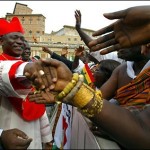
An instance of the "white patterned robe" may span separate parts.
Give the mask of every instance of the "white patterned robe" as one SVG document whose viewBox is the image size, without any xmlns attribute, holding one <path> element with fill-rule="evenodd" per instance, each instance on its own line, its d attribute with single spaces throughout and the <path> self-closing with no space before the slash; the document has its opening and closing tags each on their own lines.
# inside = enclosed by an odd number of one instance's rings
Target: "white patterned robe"
<svg viewBox="0 0 150 150">
<path fill-rule="evenodd" d="M 52 139 L 52 133 L 49 124 L 48 118 L 46 112 L 45 112 L 41 118 L 34 121 L 30 121 L 30 122 L 24 120 L 20 117 L 18 113 L 12 106 L 7 98 L 9 96 L 15 97 L 22 98 L 24 99 L 27 95 L 29 93 L 30 89 L 16 90 L 13 87 L 10 82 L 10 78 L 8 73 L 10 69 L 14 63 L 19 62 L 17 61 L 1 61 L 0 64 L 0 93 L 1 97 L 0 112 L 0 128 L 4 130 L 10 129 L 17 128 L 21 130 L 27 134 L 28 136 L 29 137 L 33 139 L 29 147 L 29 149 L 42 149 L 42 141 L 43 143 L 50 142 Z M 16 85 L 18 81 L 18 78 L 23 79 L 23 72 L 24 66 L 28 63 L 22 63 L 19 67 L 16 73 Z"/>
</svg>

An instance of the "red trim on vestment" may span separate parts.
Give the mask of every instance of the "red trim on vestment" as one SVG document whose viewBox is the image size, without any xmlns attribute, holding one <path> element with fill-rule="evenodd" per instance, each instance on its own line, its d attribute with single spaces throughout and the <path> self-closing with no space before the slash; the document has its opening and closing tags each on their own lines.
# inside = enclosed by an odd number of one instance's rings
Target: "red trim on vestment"
<svg viewBox="0 0 150 150">
<path fill-rule="evenodd" d="M 24 100 L 20 98 L 12 97 L 8 97 L 9 100 L 12 105 L 17 111 L 24 120 L 28 121 L 32 121 L 38 119 L 44 114 L 45 110 L 45 105 L 43 104 L 37 104 L 34 102 L 30 102 L 28 96 L 27 96 L 25 100 Z M 24 62 L 20 60 L 20 61 L 17 62 L 12 65 L 9 72 L 8 73 L 10 81 L 12 85 L 15 90 L 28 89 L 23 86 L 23 85 L 19 83 L 17 78 L 15 78 L 15 75 L 17 68 Z M 15 57 L 12 57 L 8 55 L 3 53 L 4 54 L 0 55 L 0 60 L 16 60 Z M 29 88 L 33 91 L 34 91 L 34 88 Z"/>
</svg>

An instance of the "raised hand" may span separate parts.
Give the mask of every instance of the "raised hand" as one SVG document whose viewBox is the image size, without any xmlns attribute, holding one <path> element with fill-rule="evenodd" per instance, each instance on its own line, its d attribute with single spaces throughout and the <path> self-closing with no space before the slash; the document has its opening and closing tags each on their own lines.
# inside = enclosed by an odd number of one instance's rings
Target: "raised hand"
<svg viewBox="0 0 150 150">
<path fill-rule="evenodd" d="M 76 10 L 75 13 L 76 25 L 76 29 L 80 29 L 81 27 L 81 14 L 80 10 Z"/>
<path fill-rule="evenodd" d="M 91 49 L 92 51 L 96 51 L 102 49 L 101 54 L 106 54 L 113 51 L 119 50 L 119 49 L 148 43 L 150 36 L 149 31 L 150 29 L 149 24 L 150 26 L 149 16 L 150 10 L 150 6 L 136 6 L 138 7 L 133 7 L 120 11 L 116 11 L 118 12 L 104 14 L 105 17 L 109 19 L 120 19 L 108 26 L 97 31 L 92 35 L 95 36 L 101 36 L 95 40 L 91 41 L 88 45 Z"/>
<path fill-rule="evenodd" d="M 84 46 L 79 46 L 79 48 L 76 48 L 75 51 L 75 56 L 76 56 L 80 57 L 84 55 L 84 50 L 85 52 Z"/>
<path fill-rule="evenodd" d="M 2 132 L 1 139 L 2 146 L 6 149 L 27 149 L 32 141 L 32 139 L 28 137 L 25 133 L 20 130 L 16 129 L 11 129 L 9 130 L 5 130 Z"/>
<path fill-rule="evenodd" d="M 61 52 L 61 56 L 67 57 L 68 52 L 68 48 L 66 47 L 64 48 L 63 48 Z"/>
<path fill-rule="evenodd" d="M 51 56 L 53 52 L 47 47 L 43 46 L 42 48 L 42 52 L 43 51 L 50 54 Z"/>
</svg>

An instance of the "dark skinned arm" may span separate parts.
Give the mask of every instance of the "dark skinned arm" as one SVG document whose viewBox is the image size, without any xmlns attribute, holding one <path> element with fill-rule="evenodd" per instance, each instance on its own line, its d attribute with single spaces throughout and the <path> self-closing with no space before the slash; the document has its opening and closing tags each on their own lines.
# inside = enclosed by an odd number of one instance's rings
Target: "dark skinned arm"
<svg viewBox="0 0 150 150">
<path fill-rule="evenodd" d="M 104 99 L 110 100 L 111 99 L 114 97 L 116 90 L 117 92 L 118 86 L 118 75 L 120 67 L 120 66 L 116 68 L 113 72 L 111 76 L 100 88 L 101 91 Z"/>
<path fill-rule="evenodd" d="M 91 42 L 93 40 L 90 36 L 85 33 L 81 28 L 81 14 L 80 10 L 76 10 L 75 13 L 76 25 L 75 26 L 77 31 L 81 38 L 81 40 L 83 40 L 87 47 L 88 46 L 89 47 L 88 45 L 90 41 Z"/>
<path fill-rule="evenodd" d="M 103 100 L 103 106 L 101 112 L 95 114 L 93 118 L 90 118 L 93 122 L 103 130 L 123 147 L 132 149 L 133 148 L 143 149 L 150 148 L 150 144 L 149 140 L 150 134 L 150 107 L 148 108 L 136 115 L 134 114 L 122 107 L 112 104 L 106 100 Z M 68 69 L 64 64 L 59 61 L 50 59 L 52 60 L 47 61 L 47 65 L 51 65 L 53 67 L 57 70 L 57 81 L 53 90 L 53 91 L 58 92 L 62 91 L 71 80 L 72 76 L 71 72 Z M 89 102 L 85 107 L 85 108 L 90 106 L 92 102 Z M 83 97 L 87 97 L 87 93 L 83 92 Z"/>
</svg>

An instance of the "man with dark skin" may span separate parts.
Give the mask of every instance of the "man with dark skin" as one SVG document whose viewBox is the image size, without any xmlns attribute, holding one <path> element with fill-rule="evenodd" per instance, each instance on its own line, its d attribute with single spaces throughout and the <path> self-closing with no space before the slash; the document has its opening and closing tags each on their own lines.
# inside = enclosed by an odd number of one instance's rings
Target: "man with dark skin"
<svg viewBox="0 0 150 150">
<path fill-rule="evenodd" d="M 32 141 L 33 140 L 29 137 L 22 131 L 18 129 L 14 129 L 4 130 L 2 130 L 2 132 L 0 128 L 0 134 L 1 133 L 0 137 L 1 143 L 3 148 L 8 149 L 27 149 Z M 32 81 L 32 83 L 38 88 L 36 89 L 41 89 L 41 90 L 46 87 L 45 83 L 48 82 L 46 78 L 44 80 L 43 76 L 40 75 L 39 70 L 41 70 L 43 65 L 45 65 L 41 63 L 43 62 L 27 63 L 28 64 L 21 62 L 26 65 L 20 66 L 17 68 L 21 67 L 23 70 L 23 74 L 24 78 L 28 83 L 28 85 L 31 85 L 31 82 L 27 81 L 29 80 L 26 80 L 25 75 L 28 76 L 30 75 L 31 76 L 27 78 Z M 4 71 L 5 70 L 8 68 L 7 64 L 10 63 L 10 65 L 14 64 L 14 61 L 7 61 L 3 62 Z M 5 93 L 6 92 L 3 92 L 5 90 L 10 92 L 11 91 L 6 89 L 9 87 L 4 87 L 7 85 L 2 83 L 0 84 L 4 86 L 2 87 L 0 87 L 2 92 Z M 21 84 L 14 75 L 14 79 L 16 83 Z M 3 72 L 0 76 L 3 77 Z M 14 67 L 14 72 L 16 72 L 15 69 Z M 1 66 L 1 62 L 0 64 Z M 26 88 L 28 88 L 27 86 Z M 48 89 L 48 86 L 47 87 Z"/>
<path fill-rule="evenodd" d="M 103 98 L 108 99 L 108 100 L 114 97 L 117 90 L 118 89 L 126 85 L 133 80 L 127 73 L 127 62 L 125 62 L 115 69 L 110 78 L 100 89 L 101 90 L 103 94 Z M 149 49 L 148 47 L 144 46 L 135 46 L 135 47 L 124 49 L 119 50 L 118 53 L 118 57 L 123 59 L 127 61 L 134 61 L 133 65 L 133 69 L 135 73 L 136 77 L 138 75 L 143 68 L 145 64 L 149 61 L 150 55 L 150 54 L 145 56 L 146 55 L 141 54 L 141 49 L 145 48 Z"/>
<path fill-rule="evenodd" d="M 95 113 L 93 117 L 89 118 L 94 122 L 111 136 L 115 140 L 119 143 L 124 147 L 130 149 L 134 148 L 139 149 L 150 149 L 150 143 L 149 141 L 150 137 L 150 109 L 149 107 L 135 115 L 129 111 L 119 106 L 113 105 L 106 100 L 103 100 L 103 105 L 102 109 L 99 113 Z M 106 14 L 107 18 L 114 19 L 121 19 L 109 26 L 97 32 L 97 35 L 113 31 L 113 35 L 106 35 L 97 40 L 91 42 L 89 45 L 92 46 L 94 50 L 98 50 L 99 46 L 107 49 L 102 54 L 112 51 L 127 47 L 134 46 L 141 44 L 147 44 L 150 39 L 149 29 L 150 30 L 149 24 L 150 26 L 149 16 L 150 10 L 150 6 L 138 6 L 114 13 Z M 63 90 L 65 86 L 69 83 L 68 78 L 72 76 L 72 74 L 68 72 L 68 68 L 65 67 L 62 63 L 55 60 L 50 60 L 46 62 L 56 68 L 57 72 L 57 82 L 55 86 L 54 90 L 59 92 Z M 115 44 L 113 43 L 103 43 L 108 41 L 112 39 L 116 42 L 116 47 L 107 48 L 110 46 Z M 87 93 L 82 92 L 83 97 L 87 98 Z M 84 107 L 90 108 L 91 104 L 90 102 Z M 149 52 L 145 49 L 142 49 L 142 52 L 146 53 Z M 72 105 L 76 106 L 74 102 L 70 100 Z M 102 42 L 101 46 L 97 44 Z M 52 102 L 56 101 L 53 99 L 51 99 Z M 115 35 L 120 34 L 120 37 Z M 79 105 L 78 108 L 82 110 Z M 122 30 L 125 29 L 126 33 Z M 54 98 L 52 96 L 51 94 L 51 98 Z M 131 42 L 128 41 L 133 41 Z"/>
<path fill-rule="evenodd" d="M 50 54 L 51 56 L 51 58 L 56 59 L 60 61 L 61 61 L 66 64 L 69 69 L 74 72 L 74 71 L 79 65 L 79 59 L 83 60 L 84 61 L 93 61 L 94 63 L 98 63 L 98 60 L 97 60 L 92 56 L 86 52 L 87 55 L 85 57 L 84 54 L 85 50 L 83 46 L 79 46 L 79 47 L 75 49 L 75 56 L 74 61 L 71 61 L 59 55 L 52 51 L 47 47 L 42 47 L 42 51 L 43 51 Z"/>
<path fill-rule="evenodd" d="M 2 95 L 0 108 L 1 112 L 0 123 L 0 127 L 5 130 L 7 130 L 13 128 L 17 128 L 23 131 L 31 137 L 32 137 L 33 141 L 29 146 L 29 148 L 42 148 L 42 142 L 48 145 L 52 139 L 51 129 L 50 128 L 48 119 L 45 108 L 45 105 L 38 105 L 34 103 L 29 102 L 27 94 L 26 97 L 22 98 L 15 96 L 11 96 L 11 92 L 7 95 Z M 9 22 L 4 19 L 1 19 L 0 30 L 1 37 L 0 41 L 2 46 L 3 53 L 0 56 L 1 63 L 2 63 L 8 60 L 12 61 L 13 60 L 20 60 L 22 63 L 21 57 L 24 47 L 24 41 L 25 41 L 22 28 L 18 18 L 16 17 L 15 17 Z M 12 80 L 10 79 L 12 84 L 14 88 L 14 92 L 19 89 L 17 88 L 18 84 Z M 21 81 L 22 85 L 27 86 L 28 82 L 27 81 L 20 78 L 20 83 Z M 36 91 L 30 83 L 29 86 L 28 93 L 32 90 Z M 13 69 L 9 75 L 10 77 L 13 72 Z M 4 22 L 8 26 L 3 26 Z M 37 138 L 38 135 L 41 138 Z M 10 67 L 8 64 L 8 68 Z M 7 74 L 6 77 L 7 79 Z M 11 84 L 10 87 L 11 89 Z M 33 130 L 28 130 L 31 129 Z"/>
<path fill-rule="evenodd" d="M 90 54 L 92 55 L 100 61 L 106 59 L 112 59 L 118 61 L 122 63 L 122 59 L 118 59 L 117 54 L 116 52 L 110 53 L 106 55 L 100 55 L 100 54 L 99 52 L 93 53 L 92 54 L 92 50 L 89 48 L 91 48 L 88 44 L 92 41 L 94 40 L 85 32 L 84 31 L 83 29 L 82 31 L 81 25 L 82 15 L 80 10 L 76 10 L 75 13 L 75 18 L 76 22 L 75 27 L 78 33 L 83 41 L 89 49 L 90 50 Z"/>
<path fill-rule="evenodd" d="M 102 129 L 112 138 L 125 148 L 149 148 L 150 146 L 149 140 L 150 134 L 150 125 L 149 127 L 150 122 L 149 115 L 150 113 L 149 108 L 146 109 L 136 115 L 134 115 L 127 110 L 119 106 L 112 104 L 106 100 L 103 99 L 103 105 L 102 109 L 99 113 L 95 113 L 93 117 L 89 117 L 96 125 Z M 52 59 L 48 60 L 47 59 L 47 63 L 56 68 L 57 72 L 57 81 L 53 90 L 54 91 L 61 92 L 68 84 L 71 80 L 72 74 L 69 70 L 64 64 L 59 61 Z M 51 93 L 45 101 L 46 104 L 46 102 L 48 103 L 55 102 L 54 95 Z M 73 99 L 73 101 L 70 98 L 70 102 L 73 106 L 77 106 L 82 112 L 82 110 L 79 105 L 77 105 L 73 102 L 77 99 Z M 86 98 L 88 93 L 86 92 L 82 92 L 82 97 Z M 90 108 L 91 104 L 90 102 L 84 107 L 86 108 Z M 41 100 L 42 104 L 44 101 Z M 50 97 L 51 99 L 48 98 Z M 40 98 L 39 101 L 40 103 Z"/>
<path fill-rule="evenodd" d="M 116 90 L 130 82 L 133 79 L 129 77 L 126 72 L 127 68 L 126 70 L 127 65 L 126 64 L 121 66 L 113 73 L 113 77 L 108 80 L 108 82 L 107 82 L 100 88 L 103 94 L 103 98 L 108 99 L 110 99 L 114 97 Z M 135 61 L 133 66 L 135 73 L 136 71 L 136 75 L 138 74 L 149 59 L 149 56 L 145 57 L 140 54 L 140 46 L 138 47 L 133 47 L 132 49 L 131 53 L 129 49 L 127 55 L 129 54 L 130 57 L 128 58 L 124 58 L 126 53 L 127 52 L 123 53 L 124 50 L 119 50 L 118 55 L 118 57 L 127 61 Z M 85 43 L 88 47 L 90 45 L 88 45 L 91 41 L 95 41 L 87 35 L 87 34 L 82 31 L 80 25 L 81 27 L 81 12 L 78 10 L 75 11 L 76 25 L 76 29 L 81 37 L 82 37 L 82 39 Z M 123 56 L 121 57 L 120 55 L 122 51 L 123 55 L 122 53 Z M 144 46 L 145 49 L 149 48 L 145 46 Z M 133 54 L 132 52 L 133 50 L 134 52 Z M 137 54 L 136 55 L 136 56 L 133 55 Z"/>
<path fill-rule="evenodd" d="M 31 61 L 30 57 L 31 55 L 31 48 L 28 42 L 25 40 L 24 43 L 24 49 L 22 55 L 22 60 L 25 61 Z"/>
<path fill-rule="evenodd" d="M 121 65 L 113 72 L 112 76 L 104 83 L 104 84 L 100 89 L 102 93 L 103 97 L 103 98 L 108 100 L 114 97 L 116 90 L 123 86 L 127 84 L 132 80 L 134 80 L 130 77 L 129 77 L 126 70 L 127 70 L 127 63 L 125 63 Z M 135 72 L 135 75 L 139 74 L 139 73 L 142 69 L 144 65 L 148 62 L 149 58 L 150 55 L 145 56 L 139 52 L 141 52 L 141 46 L 134 46 L 136 47 L 125 49 L 123 49 L 119 51 L 118 50 L 118 54 L 119 58 L 125 59 L 127 61 L 134 61 L 133 67 Z M 143 46 L 142 45 L 142 49 L 148 47 Z M 42 101 L 41 97 L 40 100 L 41 101 Z M 143 106 L 145 105 L 147 104 L 143 104 Z M 110 136 L 112 135 L 107 134 Z M 36 97 L 37 99 L 37 96 Z M 38 100 L 37 101 L 38 103 Z"/>
</svg>

